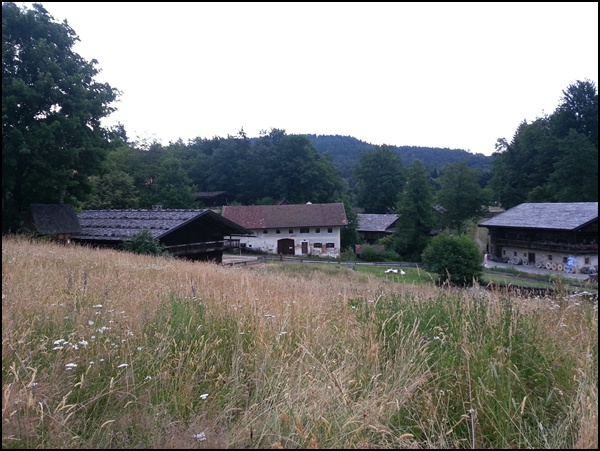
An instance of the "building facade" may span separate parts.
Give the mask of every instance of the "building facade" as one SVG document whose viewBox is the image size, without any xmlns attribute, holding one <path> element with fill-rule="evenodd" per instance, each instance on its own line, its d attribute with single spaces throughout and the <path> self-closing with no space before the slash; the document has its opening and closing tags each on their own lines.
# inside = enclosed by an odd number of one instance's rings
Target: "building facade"
<svg viewBox="0 0 600 451">
<path fill-rule="evenodd" d="M 244 206 L 223 206 L 222 216 L 253 232 L 252 236 L 240 237 L 240 247 L 249 251 L 294 256 L 339 257 L 341 253 L 341 230 L 348 224 L 343 203 L 313 204 L 301 204 Z"/>
<path fill-rule="evenodd" d="M 523 203 L 478 224 L 479 227 L 485 227 L 489 230 L 487 250 L 489 257 L 495 260 L 518 265 L 531 265 L 557 271 L 579 272 L 589 274 L 598 273 L 598 202 L 576 202 L 574 203 Z"/>
</svg>

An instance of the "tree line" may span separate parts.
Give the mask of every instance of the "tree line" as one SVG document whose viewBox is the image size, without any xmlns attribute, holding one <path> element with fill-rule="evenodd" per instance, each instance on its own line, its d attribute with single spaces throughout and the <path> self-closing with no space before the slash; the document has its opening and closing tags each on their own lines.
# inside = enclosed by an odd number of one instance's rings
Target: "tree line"
<svg viewBox="0 0 600 451">
<path fill-rule="evenodd" d="M 356 212 L 400 214 L 400 232 L 384 243 L 405 260 L 418 260 L 432 230 L 440 227 L 463 234 L 469 222 L 482 216 L 489 204 L 509 208 L 523 202 L 598 201 L 598 102 L 596 85 L 587 79 L 568 86 L 555 113 L 520 125 L 511 141 L 499 138 L 496 151 L 490 158 L 455 149 L 443 149 L 461 158 L 437 161 L 426 156 L 443 154 L 430 149 L 365 144 L 352 137 L 345 156 L 337 138 L 287 134 L 284 129 L 263 130 L 258 137 L 249 138 L 243 130 L 227 137 L 197 138 L 184 142 L 130 142 L 124 124 L 106 129 L 100 121 L 111 114 L 121 91 L 107 84 L 94 81 L 99 71 L 96 60 L 86 61 L 71 49 L 79 37 L 66 23 L 59 23 L 38 3 L 29 8 L 3 2 L 3 58 L 2 199 L 3 233 L 20 231 L 31 203 L 72 203 L 77 209 L 150 208 L 157 203 L 166 208 L 201 208 L 195 194 L 204 191 L 226 191 L 231 202 L 239 205 L 271 204 L 283 199 L 290 203 L 344 202 L 351 225 L 356 226 Z M 343 238 L 348 247 L 360 240 L 351 226 Z"/>
</svg>

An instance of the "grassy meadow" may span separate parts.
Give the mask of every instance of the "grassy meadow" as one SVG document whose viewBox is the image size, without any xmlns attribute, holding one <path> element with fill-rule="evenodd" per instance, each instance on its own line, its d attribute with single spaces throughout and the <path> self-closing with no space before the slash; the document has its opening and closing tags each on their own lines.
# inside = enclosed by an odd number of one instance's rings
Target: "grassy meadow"
<svg viewBox="0 0 600 451">
<path fill-rule="evenodd" d="M 598 445 L 598 294 L 558 292 L 550 296 L 529 296 L 499 289 L 438 287 L 407 271 L 407 278 L 383 277 L 338 265 L 264 263 L 252 266 L 234 267 L 62 245 L 6 235 L 2 240 L 2 449 L 61 448 L 207 448 L 258 448 L 295 449 L 322 448 L 421 449 L 563 448 L 596 449 Z"/>
</svg>

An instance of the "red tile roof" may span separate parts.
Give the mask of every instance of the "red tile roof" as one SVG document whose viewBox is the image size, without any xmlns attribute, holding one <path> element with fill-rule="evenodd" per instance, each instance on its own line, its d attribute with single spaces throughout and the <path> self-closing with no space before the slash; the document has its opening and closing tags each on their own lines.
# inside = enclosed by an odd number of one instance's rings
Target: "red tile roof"
<svg viewBox="0 0 600 451">
<path fill-rule="evenodd" d="M 323 227 L 344 226 L 348 224 L 343 203 L 314 204 L 263 205 L 253 206 L 224 206 L 222 212 L 223 217 L 240 225 L 245 228 L 250 229 L 284 228 L 291 227 Z"/>
</svg>

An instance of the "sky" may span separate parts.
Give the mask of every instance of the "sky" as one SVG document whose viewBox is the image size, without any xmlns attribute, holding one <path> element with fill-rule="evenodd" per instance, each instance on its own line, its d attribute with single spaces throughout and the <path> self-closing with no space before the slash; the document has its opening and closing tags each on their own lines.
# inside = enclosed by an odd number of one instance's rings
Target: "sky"
<svg viewBox="0 0 600 451">
<path fill-rule="evenodd" d="M 554 112 L 568 86 L 582 79 L 598 84 L 598 2 L 168 2 L 40 2 L 59 23 L 65 19 L 81 40 L 72 49 L 88 61 L 95 59 L 100 73 L 95 79 L 121 91 L 116 111 L 102 122 L 107 126 L 123 124 L 130 141 L 164 143 L 237 135 L 241 129 L 251 138 L 271 129 L 283 129 L 288 134 L 343 135 L 376 145 L 450 148 L 491 155 L 499 138 L 511 141 L 518 126 Z"/>
</svg>

